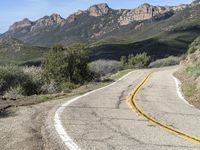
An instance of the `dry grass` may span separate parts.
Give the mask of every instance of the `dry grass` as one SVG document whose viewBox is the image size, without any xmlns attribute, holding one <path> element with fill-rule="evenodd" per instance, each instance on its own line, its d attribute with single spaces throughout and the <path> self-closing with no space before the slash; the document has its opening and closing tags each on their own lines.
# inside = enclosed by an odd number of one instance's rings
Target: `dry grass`
<svg viewBox="0 0 200 150">
<path fill-rule="evenodd" d="M 175 73 L 175 75 L 182 83 L 182 90 L 185 97 L 188 101 L 191 104 L 198 108 L 200 108 L 200 91 L 197 86 L 197 80 L 189 74 L 188 73 L 186 70 L 186 68 L 182 69 Z"/>
</svg>

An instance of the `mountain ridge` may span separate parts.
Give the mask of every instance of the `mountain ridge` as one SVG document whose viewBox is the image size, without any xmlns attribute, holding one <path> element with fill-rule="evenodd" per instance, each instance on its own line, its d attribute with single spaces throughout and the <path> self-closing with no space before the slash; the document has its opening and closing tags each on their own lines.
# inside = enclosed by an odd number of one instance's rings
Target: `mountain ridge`
<svg viewBox="0 0 200 150">
<path fill-rule="evenodd" d="M 102 4 L 94 5 L 83 11 L 80 10 L 66 18 L 61 17 L 59 14 L 53 14 L 49 16 L 45 16 L 34 22 L 27 19 L 22 20 L 21 22 L 15 23 L 15 26 L 11 26 L 9 31 L 0 36 L 0 39 L 11 38 L 17 39 L 26 44 L 36 47 L 40 46 L 43 47 L 49 47 L 56 44 L 61 44 L 67 47 L 68 46 L 76 42 L 80 42 L 88 44 L 91 50 L 91 60 L 102 59 L 114 59 L 119 60 L 120 57 L 124 55 L 134 54 L 146 52 L 154 59 L 166 57 L 171 55 L 180 56 L 186 52 L 190 44 L 200 33 L 200 4 L 199 0 L 197 0 L 192 3 L 187 5 L 171 6 L 153 6 L 149 4 L 144 4 L 134 9 L 122 9 L 118 10 L 110 8 L 107 4 Z M 21 23 L 22 23 L 22 28 L 20 28 Z"/>
<path fill-rule="evenodd" d="M 189 5 L 169 6 L 155 6 L 145 3 L 136 8 L 132 9 L 113 9 L 109 7 L 106 3 L 101 3 L 89 7 L 87 10 L 80 10 L 72 14 L 65 19 L 60 16 L 60 15 L 55 13 L 49 16 L 45 16 L 35 21 L 31 21 L 26 18 L 21 21 L 15 23 L 11 25 L 8 31 L 1 35 L 1 37 L 11 37 L 16 38 L 28 43 L 39 46 L 49 46 L 56 43 L 72 43 L 73 40 L 76 39 L 83 42 L 88 41 L 95 40 L 108 33 L 128 25 L 135 22 L 139 22 L 148 20 L 153 18 L 156 19 L 161 19 L 167 16 L 173 16 L 176 12 L 190 6 Z M 44 42 L 44 45 L 40 43 L 41 40 L 35 41 L 35 39 L 39 39 L 46 34 L 55 33 L 55 36 L 59 36 L 63 32 L 67 33 L 61 37 L 57 40 L 48 39 Z M 75 27 L 82 31 L 80 33 L 76 33 L 75 37 L 69 32 L 70 28 L 75 28 Z M 80 27 L 82 23 L 85 24 L 84 27 Z M 138 28 L 142 25 L 139 25 L 134 28 Z M 84 23 L 82 18 L 86 18 Z M 87 23 L 86 21 L 90 22 L 92 23 Z M 87 31 L 91 29 L 93 31 Z"/>
</svg>

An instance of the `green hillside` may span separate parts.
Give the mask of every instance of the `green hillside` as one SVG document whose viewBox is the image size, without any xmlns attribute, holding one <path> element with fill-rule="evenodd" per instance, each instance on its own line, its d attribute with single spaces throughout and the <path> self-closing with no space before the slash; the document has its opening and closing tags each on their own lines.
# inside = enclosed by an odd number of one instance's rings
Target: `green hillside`
<svg viewBox="0 0 200 150">
<path fill-rule="evenodd" d="M 143 27 L 139 30 L 135 31 L 135 30 L 131 31 L 131 26 L 135 26 L 135 24 L 124 27 L 120 29 L 116 32 L 110 33 L 100 40 L 93 43 L 94 60 L 99 57 L 119 59 L 120 55 L 127 55 L 130 53 L 136 53 L 140 52 L 145 51 L 151 55 L 155 58 L 159 58 L 164 57 L 171 55 L 181 55 L 187 52 L 188 48 L 191 43 L 196 37 L 200 35 L 200 5 L 196 6 L 191 8 L 187 8 L 179 12 L 173 16 L 165 20 L 159 21 L 153 20 L 143 21 Z"/>
<path fill-rule="evenodd" d="M 39 47 L 35 47 L 24 43 L 16 39 L 5 39 L 1 41 L 0 42 L 0 64 L 11 63 L 21 64 L 30 62 L 35 63 L 36 63 L 40 60 L 43 55 L 47 50 L 47 48 Z"/>
</svg>

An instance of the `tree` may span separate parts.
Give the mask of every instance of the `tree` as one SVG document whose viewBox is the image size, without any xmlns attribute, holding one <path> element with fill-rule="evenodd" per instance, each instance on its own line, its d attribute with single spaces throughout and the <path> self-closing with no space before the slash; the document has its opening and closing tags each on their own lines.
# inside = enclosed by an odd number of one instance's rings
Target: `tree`
<svg viewBox="0 0 200 150">
<path fill-rule="evenodd" d="M 64 77 L 63 70 L 65 69 L 61 67 L 64 63 L 64 50 L 63 46 L 59 45 L 56 45 L 54 46 L 50 49 L 48 53 L 45 57 L 43 63 L 44 70 L 44 74 L 48 81 L 55 80 L 53 81 L 58 81 L 63 79 Z"/>
<path fill-rule="evenodd" d="M 150 61 L 150 56 L 146 55 L 148 54 L 144 52 L 145 53 L 137 54 L 136 55 L 130 54 L 128 57 L 128 63 L 129 67 L 139 67 L 139 68 L 147 66 Z"/>
<path fill-rule="evenodd" d="M 68 77 L 68 81 L 78 83 L 82 83 L 86 80 L 88 79 L 89 71 L 88 67 L 89 55 L 87 48 L 84 44 L 76 43 L 78 44 L 74 44 L 68 48 L 65 52 L 65 62 L 67 62 L 67 68 L 66 73 Z"/>
<path fill-rule="evenodd" d="M 88 77 L 88 66 L 89 54 L 85 45 L 81 44 L 74 44 L 66 49 L 59 45 L 52 47 L 48 54 L 46 56 L 43 63 L 44 71 L 45 76 L 47 77 L 48 81 L 64 82 L 83 83 Z"/>
<path fill-rule="evenodd" d="M 120 59 L 120 63 L 122 67 L 125 67 L 127 64 L 127 57 L 126 56 L 122 56 Z"/>
</svg>

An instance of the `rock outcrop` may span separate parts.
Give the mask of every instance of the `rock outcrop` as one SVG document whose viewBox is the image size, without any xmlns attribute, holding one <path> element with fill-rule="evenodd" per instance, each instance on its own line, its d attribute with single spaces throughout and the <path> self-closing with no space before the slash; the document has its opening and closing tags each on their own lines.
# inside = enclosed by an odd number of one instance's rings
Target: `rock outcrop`
<svg viewBox="0 0 200 150">
<path fill-rule="evenodd" d="M 56 14 L 52 14 L 51 16 L 46 16 L 42 18 L 35 22 L 35 24 L 31 27 L 31 31 L 33 32 L 44 28 L 51 27 L 55 27 L 61 25 L 64 20 L 60 15 Z"/>
<path fill-rule="evenodd" d="M 90 7 L 86 10 L 84 11 L 80 10 L 75 13 L 71 15 L 66 19 L 62 18 L 61 16 L 57 14 L 53 14 L 50 16 L 46 16 L 34 22 L 31 21 L 27 19 L 27 18 L 21 21 L 14 23 L 11 27 L 10 25 L 9 31 L 15 32 L 20 29 L 26 29 L 22 32 L 28 32 L 29 29 L 31 33 L 32 32 L 49 27 L 53 27 L 54 28 L 58 26 L 63 26 L 68 23 L 73 23 L 73 22 L 84 14 L 89 16 L 96 17 L 101 17 L 105 15 L 111 14 L 116 17 L 112 19 L 116 19 L 120 26 L 127 25 L 135 21 L 141 21 L 150 19 L 154 17 L 162 17 L 169 14 L 169 13 L 173 13 L 174 11 L 178 11 L 183 9 L 188 6 L 184 5 L 177 6 L 175 7 L 171 7 L 153 6 L 149 4 L 144 4 L 135 9 L 130 9 L 114 10 L 110 8 L 109 7 L 106 3 L 102 4 L 94 5 Z M 117 22 L 113 21 L 111 21 L 115 23 Z"/>
<path fill-rule="evenodd" d="M 91 41 L 110 33 L 113 34 L 119 30 L 127 27 L 127 30 L 134 30 L 138 31 L 145 28 L 145 24 L 152 23 L 169 18 L 178 14 L 177 12 L 188 7 L 192 9 L 192 6 L 199 4 L 199 0 L 197 0 L 190 5 L 168 6 L 154 6 L 146 3 L 134 9 L 122 9 L 118 10 L 110 8 L 106 3 L 91 6 L 86 10 L 80 10 L 72 14 L 68 18 L 63 18 L 58 14 L 51 14 L 53 15 L 43 17 L 35 21 L 31 21 L 27 19 L 17 22 L 10 26 L 9 30 L 5 33 L 0 36 L 0 38 L 10 37 L 20 39 L 21 41 L 37 45 L 48 45 L 56 43 L 70 43 L 77 40 L 86 41 Z M 175 28 L 170 24 L 169 26 L 165 26 L 161 29 L 164 31 L 170 31 Z M 191 17 L 198 15 L 198 10 L 196 14 L 192 12 Z M 152 21 L 145 21 L 150 20 Z"/>
<path fill-rule="evenodd" d="M 17 22 L 16 22 L 12 25 L 9 27 L 9 31 L 15 32 L 20 29 L 21 29 L 25 28 L 23 29 L 30 28 L 32 26 L 33 22 L 32 22 L 28 19 L 26 18 L 21 21 Z"/>
<path fill-rule="evenodd" d="M 100 4 L 92 6 L 87 10 L 90 16 L 92 16 L 97 17 L 102 16 L 109 13 L 110 9 L 111 10 L 105 2 L 104 4 Z"/>
<path fill-rule="evenodd" d="M 154 17 L 160 17 L 166 14 L 166 15 L 170 13 L 172 13 L 172 11 L 173 9 L 169 7 L 153 6 L 149 4 L 146 4 L 146 3 L 142 5 L 135 9 L 129 10 L 125 10 L 123 11 L 121 17 L 120 15 L 119 21 L 120 25 L 127 25 L 134 21 L 141 21 L 150 19 Z"/>
</svg>

